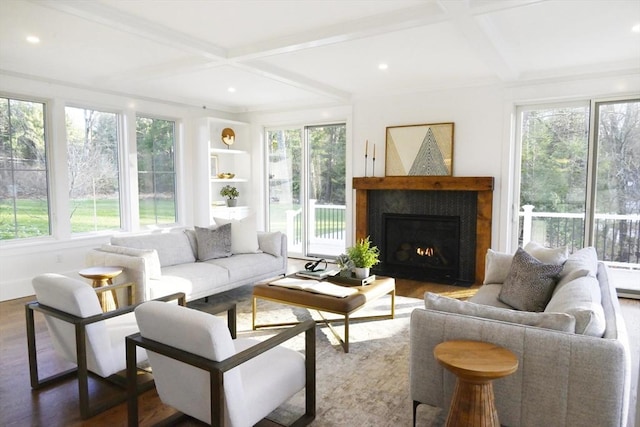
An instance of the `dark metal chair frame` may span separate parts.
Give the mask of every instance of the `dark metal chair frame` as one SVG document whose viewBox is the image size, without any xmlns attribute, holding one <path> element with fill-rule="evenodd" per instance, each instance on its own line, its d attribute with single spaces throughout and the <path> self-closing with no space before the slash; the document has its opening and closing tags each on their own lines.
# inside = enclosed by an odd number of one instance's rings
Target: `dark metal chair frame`
<svg viewBox="0 0 640 427">
<path fill-rule="evenodd" d="M 77 376 L 80 412 L 82 419 L 86 419 L 127 400 L 127 394 L 123 393 L 111 399 L 91 405 L 89 394 L 89 376 L 101 380 L 106 380 L 123 388 L 127 389 L 126 379 L 117 374 L 104 378 L 89 371 L 87 366 L 86 329 L 87 325 L 113 318 L 131 312 L 140 304 L 131 305 L 133 283 L 110 285 L 95 289 L 97 293 L 128 287 L 128 293 L 129 305 L 112 311 L 89 317 L 83 318 L 40 304 L 36 301 L 25 304 L 28 352 L 31 388 L 40 389 L 73 376 Z M 36 338 L 34 316 L 36 310 L 44 315 L 51 316 L 74 325 L 75 329 L 75 335 L 77 367 L 39 379 L 38 368 Z M 159 301 L 166 301 L 177 300 L 180 305 L 185 305 L 185 294 L 181 292 L 155 299 Z M 154 387 L 154 382 L 151 380 L 139 385 L 134 377 L 134 387 L 140 392 L 145 391 Z"/>
<path fill-rule="evenodd" d="M 126 337 L 127 380 L 128 388 L 128 426 L 133 427 L 138 426 L 138 391 L 135 386 L 136 368 L 136 351 L 138 346 L 173 359 L 201 369 L 209 373 L 210 378 L 211 412 L 211 426 L 224 426 L 224 404 L 223 377 L 224 373 L 302 333 L 305 332 L 305 413 L 292 423 L 291 427 L 299 427 L 308 425 L 315 419 L 316 411 L 316 361 L 315 322 L 310 319 L 291 328 L 287 329 L 268 339 L 236 354 L 220 362 L 216 362 L 198 355 L 152 340 L 144 338 L 139 333 Z M 163 421 L 160 425 L 164 425 L 168 422 L 174 423 L 179 419 L 187 417 L 185 414 L 179 413 Z M 235 338 L 234 330 L 231 335 Z"/>
</svg>

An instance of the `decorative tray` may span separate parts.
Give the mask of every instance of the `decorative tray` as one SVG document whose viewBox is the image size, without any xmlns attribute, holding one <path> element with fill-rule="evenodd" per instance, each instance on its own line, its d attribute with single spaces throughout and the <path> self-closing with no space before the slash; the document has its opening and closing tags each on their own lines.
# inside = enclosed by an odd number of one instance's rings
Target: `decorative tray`
<svg viewBox="0 0 640 427">
<path fill-rule="evenodd" d="M 376 275 L 370 275 L 369 277 L 362 279 L 355 278 L 354 274 L 350 277 L 336 275 L 327 278 L 326 280 L 335 283 L 337 283 L 349 286 L 364 286 L 369 284 L 376 280 Z"/>
</svg>

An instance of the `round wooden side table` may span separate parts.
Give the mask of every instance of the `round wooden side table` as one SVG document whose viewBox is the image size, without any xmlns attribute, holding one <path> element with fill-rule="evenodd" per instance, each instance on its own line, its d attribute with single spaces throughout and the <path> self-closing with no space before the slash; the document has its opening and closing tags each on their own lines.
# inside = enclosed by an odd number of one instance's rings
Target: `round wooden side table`
<svg viewBox="0 0 640 427">
<path fill-rule="evenodd" d="M 79 271 L 79 275 L 88 279 L 92 280 L 92 286 L 95 288 L 112 284 L 112 279 L 122 273 L 123 269 L 122 267 L 107 266 L 98 266 L 94 267 L 90 267 Z M 100 303 L 103 311 L 109 311 L 117 308 L 118 304 L 116 292 L 112 289 L 111 292 L 107 291 L 100 294 Z"/>
<path fill-rule="evenodd" d="M 502 347 L 485 342 L 461 340 L 454 340 L 438 344 L 434 349 L 434 355 L 440 364 L 456 375 L 457 379 L 454 394 L 452 398 L 446 425 L 451 426 L 491 426 L 500 427 L 492 385 L 492 380 L 510 375 L 518 369 L 518 358 L 510 351 Z"/>
</svg>

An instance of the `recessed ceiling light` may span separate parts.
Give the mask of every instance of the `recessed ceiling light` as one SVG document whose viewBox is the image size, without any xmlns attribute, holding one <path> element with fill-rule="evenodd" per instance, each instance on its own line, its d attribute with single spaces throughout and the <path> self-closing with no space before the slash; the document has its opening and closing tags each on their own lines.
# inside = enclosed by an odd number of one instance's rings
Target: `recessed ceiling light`
<svg viewBox="0 0 640 427">
<path fill-rule="evenodd" d="M 632 31 L 636 33 L 640 33 L 640 24 L 637 24 L 632 27 Z"/>
<path fill-rule="evenodd" d="M 36 44 L 40 43 L 40 38 L 36 36 L 32 35 L 30 35 L 26 37 L 27 42 L 31 43 L 32 44 Z"/>
<path fill-rule="evenodd" d="M 237 92 L 236 91 L 235 87 L 228 87 L 227 91 L 231 93 Z"/>
<path fill-rule="evenodd" d="M 382 70 L 387 70 L 388 68 L 388 64 L 386 63 L 380 63 L 378 66 L 379 69 Z"/>
</svg>

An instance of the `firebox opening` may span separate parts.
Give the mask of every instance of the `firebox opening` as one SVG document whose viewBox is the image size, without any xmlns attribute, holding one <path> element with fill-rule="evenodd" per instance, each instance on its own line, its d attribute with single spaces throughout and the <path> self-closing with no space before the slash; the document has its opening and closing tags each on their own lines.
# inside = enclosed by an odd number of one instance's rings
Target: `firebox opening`
<svg viewBox="0 0 640 427">
<path fill-rule="evenodd" d="M 403 214 L 394 214 L 386 213 L 382 215 L 383 225 L 383 238 L 381 250 L 381 263 L 376 269 L 381 274 L 417 280 L 451 284 L 460 281 L 459 267 L 460 251 L 460 216 L 452 216 Z"/>
</svg>

